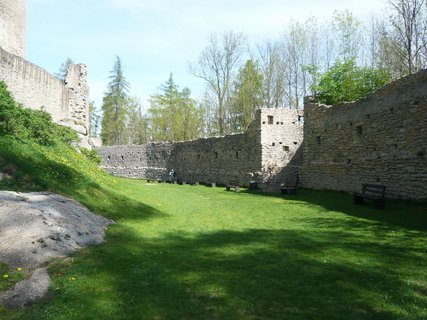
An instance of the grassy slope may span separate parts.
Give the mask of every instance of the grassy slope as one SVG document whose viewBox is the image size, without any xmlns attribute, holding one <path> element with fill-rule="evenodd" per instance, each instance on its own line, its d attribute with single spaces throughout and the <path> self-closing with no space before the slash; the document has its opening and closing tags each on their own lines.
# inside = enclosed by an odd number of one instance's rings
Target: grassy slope
<svg viewBox="0 0 427 320">
<path fill-rule="evenodd" d="M 109 228 L 106 244 L 85 250 L 64 261 L 55 261 L 49 269 L 54 278 L 51 299 L 28 310 L 16 312 L 0 311 L 0 318 L 13 319 L 267 319 L 427 319 L 427 213 L 426 205 L 407 203 L 390 203 L 385 210 L 375 210 L 369 206 L 354 206 L 351 197 L 340 193 L 303 191 L 299 195 L 288 198 L 243 192 L 237 194 L 218 188 L 151 184 L 108 177 L 81 157 L 61 147 L 47 148 L 23 144 L 0 138 L 0 154 L 3 164 L 14 163 L 24 174 L 21 181 L 34 188 L 48 188 L 73 197 L 94 211 L 116 220 L 117 224 Z"/>
</svg>

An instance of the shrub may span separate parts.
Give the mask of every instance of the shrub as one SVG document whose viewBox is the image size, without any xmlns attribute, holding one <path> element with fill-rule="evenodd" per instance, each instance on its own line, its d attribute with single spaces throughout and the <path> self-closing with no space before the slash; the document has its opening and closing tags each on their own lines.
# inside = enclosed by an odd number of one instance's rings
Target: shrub
<svg viewBox="0 0 427 320">
<path fill-rule="evenodd" d="M 383 86 L 390 81 L 391 77 L 389 73 L 382 69 L 372 69 L 357 66 L 354 59 L 342 62 L 338 61 L 333 65 L 329 71 L 321 75 L 320 74 L 318 85 L 314 86 L 317 101 L 330 105 L 342 102 L 351 102 L 372 93 L 379 88 Z"/>
<path fill-rule="evenodd" d="M 45 111 L 26 109 L 16 103 L 9 92 L 5 83 L 0 80 L 0 136 L 11 136 L 16 139 L 25 140 L 29 140 L 41 145 L 51 145 L 58 141 L 66 144 L 70 146 L 74 143 L 78 142 L 78 135 L 72 129 L 53 123 L 51 115 Z"/>
<path fill-rule="evenodd" d="M 88 159 L 97 164 L 99 164 L 102 162 L 102 158 L 96 150 L 90 150 L 86 148 L 80 148 L 80 152 Z"/>
</svg>

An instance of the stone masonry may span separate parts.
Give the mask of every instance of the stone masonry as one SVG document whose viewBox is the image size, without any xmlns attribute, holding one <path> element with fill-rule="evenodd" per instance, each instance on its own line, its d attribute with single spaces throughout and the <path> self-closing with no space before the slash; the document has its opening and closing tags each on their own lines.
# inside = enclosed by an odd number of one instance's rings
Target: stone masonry
<svg viewBox="0 0 427 320">
<path fill-rule="evenodd" d="M 0 0 L 0 47 L 13 54 L 23 57 L 25 56 L 25 45 L 26 23 L 26 0 Z"/>
<path fill-rule="evenodd" d="M 305 101 L 304 156 L 301 178 L 304 187 L 316 189 L 329 189 L 349 192 L 360 191 L 362 183 L 369 183 L 386 185 L 386 197 L 419 200 L 427 200 L 427 69 L 391 83 L 370 96 L 353 103 L 348 103 L 331 106 L 321 105 L 309 99 Z"/>
<path fill-rule="evenodd" d="M 103 158 L 103 167 L 109 172 L 118 176 L 136 178 L 167 179 L 169 170 L 173 168 L 177 173 L 177 178 L 182 180 L 224 184 L 232 180 L 238 180 L 243 185 L 248 186 L 251 181 L 255 181 L 263 188 L 279 188 L 279 180 L 286 175 L 280 176 L 283 167 L 292 162 L 302 143 L 302 134 L 301 115 L 296 110 L 278 109 L 262 109 L 257 112 L 256 118 L 245 133 L 232 135 L 172 143 L 152 143 L 140 146 L 133 145 L 106 147 L 98 149 Z M 292 170 L 286 173 L 296 175 L 300 168 L 302 161 L 294 161 Z"/>
<path fill-rule="evenodd" d="M 174 143 L 154 143 L 142 146 L 118 146 L 99 149 L 104 159 L 103 168 L 116 175 L 137 178 L 166 179 L 168 171 L 172 168 L 176 170 L 180 179 L 207 182 L 225 183 L 231 180 L 239 180 L 244 186 L 255 180 L 264 190 L 277 191 L 280 183 L 293 179 L 299 174 L 301 186 L 314 189 L 325 189 L 349 192 L 360 191 L 362 183 L 381 184 L 387 186 L 386 197 L 427 201 L 427 69 L 418 73 L 401 79 L 387 85 L 373 94 L 356 102 L 329 106 L 319 104 L 307 97 L 305 102 L 304 117 L 301 111 L 278 109 L 263 109 L 258 111 L 256 118 L 246 133 L 221 137 Z"/>
<path fill-rule="evenodd" d="M 90 147 L 88 136 L 90 123 L 89 118 L 89 90 L 87 80 L 87 68 L 85 64 L 70 65 L 64 84 L 62 82 L 42 68 L 23 59 L 25 43 L 25 22 L 26 0 L 0 0 L 0 81 L 4 81 L 15 100 L 25 107 L 45 111 L 51 114 L 53 119 L 56 123 L 70 127 L 76 131 L 82 140 L 81 146 Z"/>
</svg>

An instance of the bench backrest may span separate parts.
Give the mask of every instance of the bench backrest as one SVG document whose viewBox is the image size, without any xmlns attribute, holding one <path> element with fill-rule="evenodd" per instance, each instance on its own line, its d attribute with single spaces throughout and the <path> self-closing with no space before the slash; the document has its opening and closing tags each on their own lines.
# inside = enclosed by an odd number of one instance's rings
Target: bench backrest
<svg viewBox="0 0 427 320">
<path fill-rule="evenodd" d="M 237 180 L 230 180 L 230 186 L 239 186 L 239 181 Z"/>
<path fill-rule="evenodd" d="M 377 196 L 384 197 L 386 188 L 387 187 L 382 185 L 368 184 L 362 184 L 362 193 L 365 194 L 373 195 Z"/>
</svg>

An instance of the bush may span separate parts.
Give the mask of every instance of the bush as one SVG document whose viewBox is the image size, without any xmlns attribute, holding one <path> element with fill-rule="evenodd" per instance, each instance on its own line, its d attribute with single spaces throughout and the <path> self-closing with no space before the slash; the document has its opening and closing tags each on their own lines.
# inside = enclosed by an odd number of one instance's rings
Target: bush
<svg viewBox="0 0 427 320">
<path fill-rule="evenodd" d="M 314 90 L 316 93 L 316 98 L 319 102 L 330 105 L 343 102 L 349 102 L 357 100 L 372 93 L 390 81 L 391 76 L 387 71 L 380 69 L 372 69 L 357 66 L 354 59 L 342 62 L 338 60 L 327 73 L 320 75 L 318 85 L 314 86 Z"/>
<path fill-rule="evenodd" d="M 80 152 L 88 159 L 93 162 L 97 164 L 99 164 L 102 162 L 102 158 L 96 150 L 90 150 L 86 148 L 80 148 Z"/>
<path fill-rule="evenodd" d="M 50 114 L 44 111 L 27 109 L 17 104 L 13 99 L 4 82 L 0 81 L 0 136 L 11 136 L 16 139 L 25 140 L 29 140 L 41 145 L 51 145 L 58 141 L 66 144 L 70 146 L 79 141 L 77 133 L 70 128 L 61 126 L 53 122 Z"/>
</svg>

